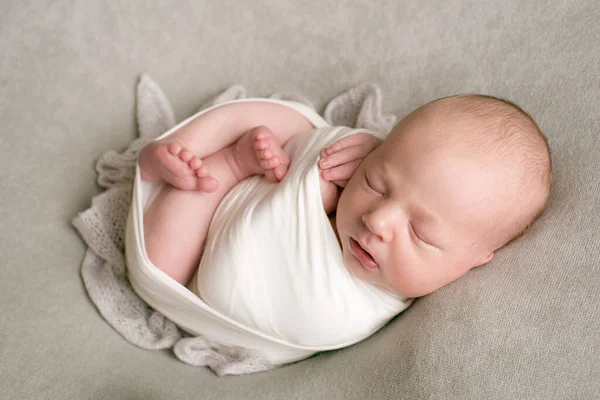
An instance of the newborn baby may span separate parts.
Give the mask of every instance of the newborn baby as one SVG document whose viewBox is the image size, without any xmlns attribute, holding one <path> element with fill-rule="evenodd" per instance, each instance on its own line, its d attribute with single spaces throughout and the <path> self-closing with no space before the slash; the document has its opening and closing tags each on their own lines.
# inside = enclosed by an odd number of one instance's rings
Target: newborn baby
<svg viewBox="0 0 600 400">
<path fill-rule="evenodd" d="M 543 211 L 548 197 L 551 179 L 551 160 L 546 140 L 534 120 L 516 105 L 489 96 L 461 95 L 439 99 L 417 109 L 397 124 L 383 141 L 365 131 L 349 135 L 320 150 L 319 177 L 322 205 L 337 239 L 343 264 L 351 276 L 401 302 L 430 293 L 457 279 L 473 268 L 489 262 L 497 250 L 522 233 Z M 140 152 L 139 163 L 141 178 L 146 181 L 163 181 L 167 183 L 153 200 L 143 216 L 145 249 L 153 264 L 182 285 L 189 285 L 199 296 L 203 296 L 202 284 L 193 279 L 201 260 L 211 219 L 224 196 L 237 184 L 251 176 L 262 175 L 275 185 L 286 177 L 291 160 L 283 147 L 297 137 L 313 130 L 313 126 L 303 115 L 292 109 L 278 104 L 248 102 L 228 104 L 205 113 L 163 139 L 151 143 Z"/>
</svg>

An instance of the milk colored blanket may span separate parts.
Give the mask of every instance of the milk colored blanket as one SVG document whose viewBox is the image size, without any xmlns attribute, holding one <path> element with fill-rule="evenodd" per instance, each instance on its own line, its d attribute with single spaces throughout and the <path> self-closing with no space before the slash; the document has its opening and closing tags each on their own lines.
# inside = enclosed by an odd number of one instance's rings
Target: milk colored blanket
<svg viewBox="0 0 600 400">
<path fill-rule="evenodd" d="M 376 315 L 365 324 L 354 322 L 349 318 L 327 320 L 328 325 L 315 323 L 317 316 L 310 307 L 300 304 L 294 314 L 299 318 L 279 319 L 279 328 L 272 324 L 274 320 L 263 317 L 277 311 L 276 303 L 269 303 L 266 295 L 257 309 L 271 306 L 270 313 L 256 313 L 251 317 L 238 306 L 238 311 L 232 313 L 231 299 L 201 285 L 213 279 L 219 281 L 230 271 L 217 267 L 230 253 L 223 251 L 210 251 L 212 259 L 204 258 L 206 275 L 200 278 L 196 294 L 179 285 L 154 268 L 139 268 L 151 266 L 144 258 L 143 243 L 134 251 L 128 247 L 127 255 L 130 265 L 129 276 L 136 289 L 149 304 L 159 309 L 188 333 L 202 336 L 186 337 L 172 322 L 153 310 L 131 290 L 123 256 L 125 218 L 128 212 L 132 180 L 136 180 L 135 164 L 137 153 L 147 142 L 173 126 L 172 110 L 158 86 L 145 75 L 138 84 L 138 119 L 142 138 L 134 141 L 124 154 L 108 153 L 98 161 L 99 183 L 109 190 L 93 199 L 92 207 L 75 218 L 74 223 L 90 247 L 82 264 L 82 276 L 90 296 L 106 320 L 129 341 L 143 348 L 156 349 L 174 346 L 175 354 L 184 361 L 196 365 L 207 365 L 220 375 L 246 373 L 269 369 L 281 364 L 305 358 L 314 352 L 347 346 L 363 339 L 373 333 L 407 305 L 400 300 L 361 282 L 354 282 L 342 265 L 330 262 L 329 268 L 319 269 L 319 263 L 302 262 L 309 267 L 304 275 L 308 282 L 324 282 L 332 272 L 346 280 L 344 285 L 326 285 L 337 289 L 327 294 L 328 298 L 353 298 L 360 302 L 370 299 L 373 308 L 364 312 L 380 310 L 380 315 Z M 313 114 L 311 122 L 325 130 L 316 130 L 302 140 L 290 141 L 287 151 L 292 153 L 292 163 L 287 178 L 290 183 L 297 179 L 314 182 L 316 168 L 309 168 L 316 159 L 308 149 L 315 148 L 314 140 L 329 143 L 354 131 L 347 128 L 325 128 L 329 124 L 359 127 L 386 134 L 395 121 L 395 117 L 382 115 L 380 90 L 372 85 L 360 85 L 333 100 L 326 109 L 324 121 L 307 105 L 292 103 L 307 115 Z M 138 181 L 139 190 L 133 192 L 134 210 L 137 204 L 143 209 L 157 188 L 146 187 Z M 206 106 L 246 97 L 243 87 L 233 86 Z M 239 202 L 238 197 L 258 187 L 259 176 L 243 182 L 245 189 L 228 193 L 232 205 Z M 139 219 L 131 212 L 127 243 L 139 243 Z M 319 258 L 323 260 L 335 260 L 336 243 L 324 243 Z M 220 235 L 208 233 L 214 240 L 206 245 L 237 245 Z M 220 220 L 218 226 L 227 227 L 223 220 L 232 214 L 221 206 L 214 218 Z M 322 334 L 334 325 L 349 328 L 335 331 L 349 333 L 327 337 Z M 277 94 L 272 101 L 291 99 L 307 103 L 302 97 Z M 315 296 L 324 286 L 301 299 L 311 299 L 313 305 L 324 297 Z M 335 240 L 334 232 L 325 229 L 321 232 L 327 240 Z M 238 286 L 234 290 L 242 298 L 240 290 L 251 290 L 252 286 Z M 340 287 L 351 288 L 353 297 L 339 291 Z M 270 266 L 273 274 L 278 261 L 274 259 Z M 195 294 L 205 295 L 212 307 Z M 322 223 L 326 217 L 319 203 Z M 293 297 L 287 296 L 288 305 L 294 303 Z M 307 198 L 320 200 L 314 193 Z M 285 279 L 281 272 L 276 279 Z M 284 299 L 290 292 L 281 292 Z M 294 165 L 295 160 L 304 166 Z"/>
</svg>

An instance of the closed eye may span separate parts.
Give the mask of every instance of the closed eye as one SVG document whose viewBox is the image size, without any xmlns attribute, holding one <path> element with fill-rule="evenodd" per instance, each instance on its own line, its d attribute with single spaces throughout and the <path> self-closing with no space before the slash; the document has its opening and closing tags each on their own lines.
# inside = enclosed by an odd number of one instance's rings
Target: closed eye
<svg viewBox="0 0 600 400">
<path fill-rule="evenodd" d="M 426 245 L 433 247 L 436 247 L 434 246 L 428 242 L 422 239 L 414 228 L 413 224 L 411 222 L 410 224 L 409 223 L 410 227 L 414 235 L 417 240 L 418 241 Z"/>
<path fill-rule="evenodd" d="M 365 172 L 365 181 L 370 190 L 371 190 L 377 194 L 378 195 L 383 195 L 383 193 L 376 189 L 370 181 L 367 174 Z"/>
</svg>

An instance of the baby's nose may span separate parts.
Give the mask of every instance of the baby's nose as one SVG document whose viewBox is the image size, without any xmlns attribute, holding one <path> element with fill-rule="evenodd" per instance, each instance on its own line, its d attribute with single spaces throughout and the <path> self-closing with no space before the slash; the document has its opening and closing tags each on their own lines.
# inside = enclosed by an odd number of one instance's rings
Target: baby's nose
<svg viewBox="0 0 600 400">
<path fill-rule="evenodd" d="M 392 219 L 388 217 L 386 217 L 385 213 L 377 212 L 373 212 L 368 214 L 363 215 L 362 221 L 369 231 L 377 236 L 379 236 L 384 243 L 389 243 L 393 238 L 394 228 L 393 230 L 394 223 Z"/>
</svg>

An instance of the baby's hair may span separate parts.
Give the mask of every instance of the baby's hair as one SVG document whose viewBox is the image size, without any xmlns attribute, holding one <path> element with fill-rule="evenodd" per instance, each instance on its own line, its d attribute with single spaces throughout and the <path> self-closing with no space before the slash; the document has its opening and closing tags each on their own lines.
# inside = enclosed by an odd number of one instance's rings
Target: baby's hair
<svg viewBox="0 0 600 400">
<path fill-rule="evenodd" d="M 525 216 L 508 229 L 500 247 L 511 242 L 524 234 L 527 229 L 541 216 L 546 207 L 552 180 L 552 164 L 550 150 L 547 139 L 532 116 L 518 105 L 508 100 L 488 95 L 474 94 L 465 94 L 442 98 L 428 104 L 424 108 L 440 108 L 458 118 L 462 116 L 474 117 L 483 124 L 484 135 L 475 135 L 474 142 L 489 154 L 520 164 L 524 168 L 526 180 L 521 181 L 521 185 L 541 184 L 544 191 L 543 202 L 536 207 L 532 212 Z"/>
</svg>

